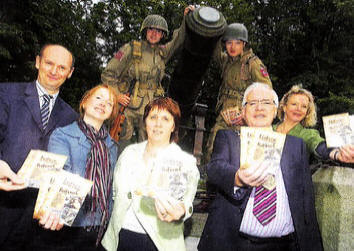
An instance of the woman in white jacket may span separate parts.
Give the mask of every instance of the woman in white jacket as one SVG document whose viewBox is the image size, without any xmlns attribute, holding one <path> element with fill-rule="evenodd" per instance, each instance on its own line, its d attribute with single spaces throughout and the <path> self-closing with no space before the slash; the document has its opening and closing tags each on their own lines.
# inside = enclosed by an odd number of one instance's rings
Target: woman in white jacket
<svg viewBox="0 0 354 251">
<path fill-rule="evenodd" d="M 183 221 L 192 215 L 192 203 L 196 192 L 199 176 L 195 158 L 189 154 L 181 150 L 177 144 L 180 116 L 180 110 L 178 104 L 170 98 L 159 98 L 146 105 L 144 113 L 144 120 L 149 140 L 128 146 L 119 157 L 114 176 L 114 204 L 112 216 L 106 233 L 102 242 L 103 246 L 108 250 L 185 250 L 183 231 Z"/>
</svg>

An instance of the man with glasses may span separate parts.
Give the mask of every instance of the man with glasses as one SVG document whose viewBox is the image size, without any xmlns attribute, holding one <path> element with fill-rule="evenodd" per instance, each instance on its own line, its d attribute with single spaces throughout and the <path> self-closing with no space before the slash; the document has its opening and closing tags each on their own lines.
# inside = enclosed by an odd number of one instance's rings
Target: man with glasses
<svg viewBox="0 0 354 251">
<path fill-rule="evenodd" d="M 156 98 L 164 95 L 164 90 L 161 83 L 165 73 L 165 66 L 175 52 L 183 43 L 185 36 L 185 20 L 184 18 L 180 28 L 174 31 L 172 40 L 166 44 L 162 44 L 167 36 L 168 32 L 168 26 L 166 21 L 161 15 L 148 15 L 144 20 L 141 27 L 141 36 L 143 39 L 139 41 L 133 41 L 122 46 L 119 50 L 109 62 L 107 66 L 103 71 L 101 77 L 102 82 L 112 85 L 116 88 L 119 94 L 118 99 L 119 105 L 126 106 L 125 113 L 126 120 L 123 127 L 124 129 L 120 137 L 120 141 L 123 146 L 129 143 L 135 129 L 137 129 L 137 140 L 141 141 L 146 139 L 145 127 L 143 121 L 143 117 L 144 107 L 151 101 Z M 135 86 L 130 96 L 127 93 L 133 80 Z M 184 16 L 188 13 L 191 7 L 189 5 L 184 12 Z"/>
<path fill-rule="evenodd" d="M 260 59 L 255 54 L 249 44 L 248 35 L 248 31 L 245 25 L 241 23 L 233 23 L 228 25 L 222 37 L 218 43 L 214 51 L 213 58 L 221 70 L 222 83 L 220 87 L 215 111 L 217 116 L 215 123 L 210 132 L 206 147 L 206 155 L 205 162 L 209 162 L 211 155 L 214 141 L 217 131 L 221 129 L 230 129 L 238 131 L 243 123 L 243 118 L 241 112 L 241 102 L 245 89 L 254 82 L 262 82 L 272 87 L 271 80 L 266 67 Z M 231 109 L 232 118 L 228 119 L 223 114 L 228 113 Z"/>
<path fill-rule="evenodd" d="M 206 166 L 209 182 L 215 185 L 217 189 L 217 195 L 210 209 L 209 215 L 197 250 L 221 250 L 225 251 L 232 250 L 248 251 L 253 250 L 270 250 L 274 251 L 289 250 L 323 250 L 321 239 L 315 212 L 313 187 L 307 157 L 305 144 L 301 139 L 290 136 L 286 136 L 279 167 L 275 170 L 275 189 L 266 189 L 262 186 L 268 177 L 268 166 L 266 161 L 259 164 L 251 164 L 247 169 L 240 169 L 240 135 L 233 130 L 220 130 L 216 137 L 211 162 Z M 278 98 L 275 92 L 267 85 L 260 83 L 254 83 L 246 89 L 242 103 L 242 115 L 248 127 L 258 127 L 271 129 L 272 122 L 276 115 L 278 103 Z M 260 216 L 257 211 L 260 205 L 267 205 L 260 210 L 268 213 Z M 272 207 L 272 211 L 266 211 Z"/>
</svg>

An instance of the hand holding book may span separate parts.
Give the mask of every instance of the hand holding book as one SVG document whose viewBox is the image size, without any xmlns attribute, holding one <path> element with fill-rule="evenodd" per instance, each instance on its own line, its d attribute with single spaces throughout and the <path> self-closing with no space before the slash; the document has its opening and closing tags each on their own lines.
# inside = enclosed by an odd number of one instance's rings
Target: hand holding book
<svg viewBox="0 0 354 251">
<path fill-rule="evenodd" d="M 158 218 L 162 221 L 170 222 L 181 219 L 185 213 L 185 211 L 184 204 L 170 196 L 162 194 L 159 195 L 155 197 L 155 207 Z"/>
<path fill-rule="evenodd" d="M 261 185 L 269 190 L 273 189 L 275 186 L 275 174 L 280 165 L 280 161 L 285 140 L 285 135 L 271 131 L 271 128 L 241 127 L 241 144 L 240 169 L 235 177 L 235 183 L 238 177 L 246 184 L 252 186 L 257 186 Z M 248 171 L 243 171 L 245 169 Z"/>
<path fill-rule="evenodd" d="M 246 185 L 254 187 L 262 185 L 266 182 L 269 177 L 268 167 L 270 166 L 268 164 L 265 160 L 265 162 L 249 164 L 240 167 L 236 174 L 240 179 L 243 184 Z"/>
<path fill-rule="evenodd" d="M 221 114 L 224 120 L 228 126 L 239 125 L 243 125 L 243 119 L 238 107 L 237 106 L 233 107 L 227 108 L 221 111 Z"/>
<path fill-rule="evenodd" d="M 43 228 L 52 230 L 53 231 L 57 230 L 57 231 L 61 229 L 64 225 L 63 223 L 60 223 L 60 215 L 57 213 L 53 211 L 49 212 L 47 212 L 40 218 L 39 223 Z"/>
</svg>

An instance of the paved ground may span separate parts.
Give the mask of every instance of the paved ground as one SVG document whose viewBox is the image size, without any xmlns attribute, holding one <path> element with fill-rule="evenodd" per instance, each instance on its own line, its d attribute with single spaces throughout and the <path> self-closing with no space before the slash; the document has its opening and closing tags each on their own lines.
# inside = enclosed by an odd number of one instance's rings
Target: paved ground
<svg viewBox="0 0 354 251">
<path fill-rule="evenodd" d="M 199 242 L 200 237 L 206 221 L 207 215 L 206 213 L 193 213 L 192 217 L 185 222 L 185 239 L 186 247 L 187 251 L 197 251 L 197 246 Z"/>
<path fill-rule="evenodd" d="M 195 237 L 186 237 L 185 240 L 186 246 L 186 250 L 189 251 L 197 251 L 197 246 L 199 242 L 199 238 Z"/>
</svg>

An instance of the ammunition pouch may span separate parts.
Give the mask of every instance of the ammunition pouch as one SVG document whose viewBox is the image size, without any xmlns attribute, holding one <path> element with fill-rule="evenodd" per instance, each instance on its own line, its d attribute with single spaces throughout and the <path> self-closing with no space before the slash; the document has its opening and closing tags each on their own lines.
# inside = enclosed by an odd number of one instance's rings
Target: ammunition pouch
<svg viewBox="0 0 354 251">
<path fill-rule="evenodd" d="M 244 93 L 240 91 L 235 89 L 227 88 L 223 87 L 220 91 L 216 107 L 216 111 L 218 115 L 221 111 L 223 109 L 231 107 L 236 106 L 240 107 L 242 100 L 243 94 Z"/>
<path fill-rule="evenodd" d="M 224 88 L 223 90 L 222 88 L 221 95 L 225 95 L 231 97 L 238 97 L 239 95 L 239 91 L 234 89 Z"/>
</svg>

